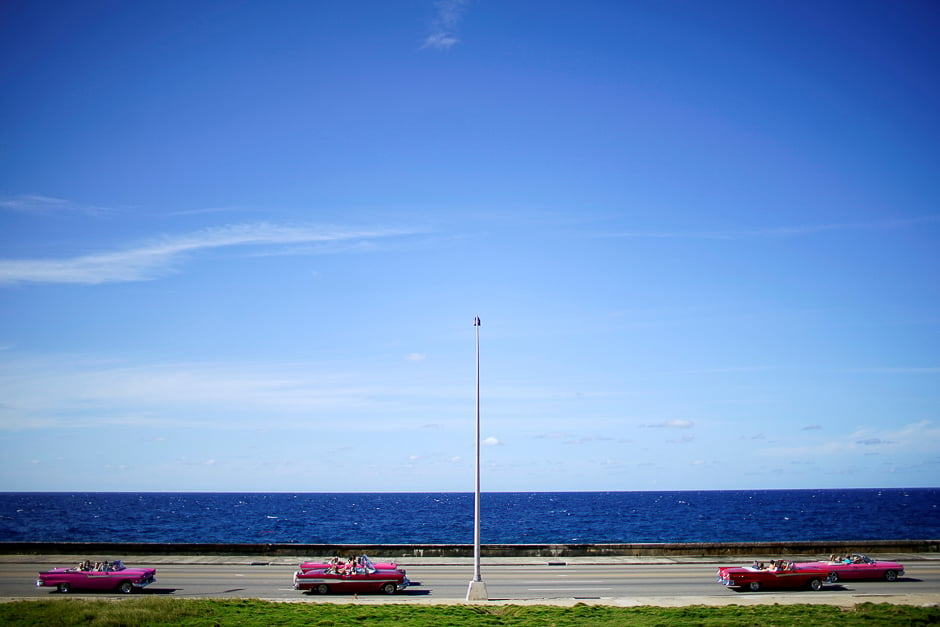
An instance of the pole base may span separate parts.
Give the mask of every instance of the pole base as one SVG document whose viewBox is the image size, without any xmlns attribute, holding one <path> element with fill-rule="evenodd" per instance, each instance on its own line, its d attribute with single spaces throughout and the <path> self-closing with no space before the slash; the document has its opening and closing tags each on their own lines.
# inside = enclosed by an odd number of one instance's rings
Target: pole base
<svg viewBox="0 0 940 627">
<path fill-rule="evenodd" d="M 466 598 L 467 601 L 485 601 L 489 600 L 485 582 L 481 581 L 470 581 Z"/>
</svg>

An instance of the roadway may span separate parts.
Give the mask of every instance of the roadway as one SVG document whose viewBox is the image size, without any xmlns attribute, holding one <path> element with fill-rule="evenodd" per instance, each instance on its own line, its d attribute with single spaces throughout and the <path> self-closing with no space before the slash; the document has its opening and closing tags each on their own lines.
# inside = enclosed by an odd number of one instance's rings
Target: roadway
<svg viewBox="0 0 940 627">
<path fill-rule="evenodd" d="M 736 592 L 725 588 L 714 581 L 718 564 L 712 558 L 689 563 L 659 560 L 592 563 L 570 560 L 564 563 L 512 563 L 513 559 L 484 562 L 482 572 L 490 603 L 530 604 L 535 603 L 567 604 L 580 603 L 629 606 L 646 605 L 671 606 L 701 604 L 826 603 L 848 607 L 864 601 L 922 605 L 940 605 L 940 560 L 935 559 L 904 560 L 906 575 L 897 581 L 842 582 L 826 586 L 822 591 L 788 591 Z M 454 564 L 403 562 L 413 586 L 394 596 L 378 595 L 312 595 L 293 590 L 290 583 L 298 560 L 280 558 L 275 561 L 245 560 L 222 563 L 187 563 L 188 558 L 124 559 L 129 566 L 156 566 L 157 582 L 133 594 L 138 595 L 164 595 L 180 598 L 251 598 L 299 602 L 413 603 L 440 604 L 464 602 L 473 567 L 467 563 Z M 34 587 L 38 571 L 73 563 L 77 558 L 42 561 L 40 557 L 0 557 L 0 599 L 66 598 L 53 589 Z M 89 599 L 99 593 L 73 592 L 68 595 Z M 726 565 L 746 564 L 748 559 L 730 559 Z"/>
</svg>

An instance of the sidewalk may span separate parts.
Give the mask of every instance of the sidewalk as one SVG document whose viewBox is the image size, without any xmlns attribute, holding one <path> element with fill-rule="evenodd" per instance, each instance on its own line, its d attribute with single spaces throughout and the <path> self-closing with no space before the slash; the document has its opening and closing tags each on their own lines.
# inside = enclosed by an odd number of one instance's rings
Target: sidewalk
<svg viewBox="0 0 940 627">
<path fill-rule="evenodd" d="M 747 564 L 755 560 L 768 562 L 782 557 L 798 561 L 815 561 L 823 558 L 817 555 L 772 555 L 757 554 L 753 555 L 717 556 L 609 556 L 554 558 L 516 557 L 482 557 L 480 563 L 485 567 L 586 565 L 717 564 L 728 565 Z M 44 554 L 40 555 L 0 555 L 0 563 L 37 564 L 67 564 L 85 559 L 120 559 L 129 564 L 232 565 L 281 565 L 294 567 L 303 562 L 312 560 L 311 556 L 292 556 L 204 555 L 151 555 L 145 554 L 107 555 Z M 392 561 L 404 566 L 473 566 L 475 558 L 461 557 L 422 557 L 390 558 L 380 555 L 370 555 L 374 562 Z M 870 554 L 875 559 L 901 562 L 940 561 L 940 553 L 913 553 L 909 554 Z"/>
</svg>

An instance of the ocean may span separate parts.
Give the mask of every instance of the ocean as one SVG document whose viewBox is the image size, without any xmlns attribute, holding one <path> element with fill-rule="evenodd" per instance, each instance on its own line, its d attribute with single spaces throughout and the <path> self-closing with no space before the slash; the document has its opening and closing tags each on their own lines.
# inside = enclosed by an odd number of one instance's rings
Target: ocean
<svg viewBox="0 0 940 627">
<path fill-rule="evenodd" d="M 0 492 L 0 542 L 147 542 L 151 543 L 466 544 L 473 543 L 473 493 L 42 493 Z M 940 538 L 940 488 L 860 489 L 614 492 L 543 492 L 483 493 L 481 499 L 481 542 L 486 544 L 752 542 L 783 541 L 923 540 Z"/>
</svg>

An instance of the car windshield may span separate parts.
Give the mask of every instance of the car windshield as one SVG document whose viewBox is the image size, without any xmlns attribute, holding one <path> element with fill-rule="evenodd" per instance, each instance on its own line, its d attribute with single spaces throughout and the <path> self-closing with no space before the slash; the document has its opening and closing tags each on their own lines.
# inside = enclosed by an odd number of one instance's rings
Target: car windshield
<svg viewBox="0 0 940 627">
<path fill-rule="evenodd" d="M 377 569 L 372 562 L 370 558 L 366 555 L 362 555 L 360 559 L 362 566 L 366 571 L 368 573 L 374 573 Z"/>
</svg>

